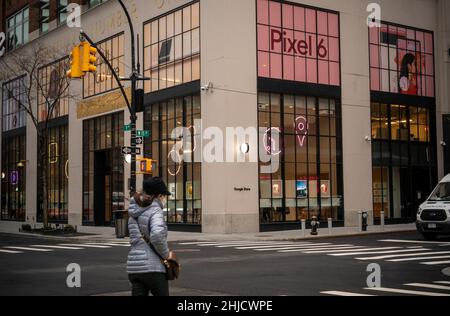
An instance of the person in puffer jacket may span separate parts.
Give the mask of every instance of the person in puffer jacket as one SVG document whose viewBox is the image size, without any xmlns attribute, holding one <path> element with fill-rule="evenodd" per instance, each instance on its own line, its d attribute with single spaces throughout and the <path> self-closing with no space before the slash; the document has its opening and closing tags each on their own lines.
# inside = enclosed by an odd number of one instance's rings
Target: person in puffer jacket
<svg viewBox="0 0 450 316">
<path fill-rule="evenodd" d="M 167 239 L 168 233 L 167 226 L 164 220 L 163 209 L 165 207 L 167 196 L 171 195 L 162 179 L 158 178 L 153 178 L 144 180 L 143 187 L 143 192 L 137 192 L 130 201 L 129 210 L 129 220 L 128 224 L 130 235 L 131 248 L 128 256 L 127 265 L 127 271 L 132 287 L 132 296 L 148 296 L 150 291 L 153 296 L 169 296 L 169 286 L 164 265 L 162 263 L 160 258 L 151 248 L 148 244 L 145 239 L 151 242 L 157 252 L 165 259 L 171 258 L 172 255 L 169 249 Z"/>
</svg>

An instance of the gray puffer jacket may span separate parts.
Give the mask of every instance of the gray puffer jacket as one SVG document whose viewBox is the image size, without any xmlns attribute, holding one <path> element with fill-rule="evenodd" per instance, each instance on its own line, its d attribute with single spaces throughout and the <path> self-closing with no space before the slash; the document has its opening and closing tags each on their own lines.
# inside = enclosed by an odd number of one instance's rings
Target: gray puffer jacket
<svg viewBox="0 0 450 316">
<path fill-rule="evenodd" d="M 155 199 L 151 205 L 146 208 L 142 208 L 137 205 L 134 199 L 131 199 L 129 209 L 129 220 L 128 224 L 130 236 L 131 249 L 128 256 L 127 265 L 127 274 L 155 273 L 156 272 L 165 273 L 165 268 L 161 262 L 160 258 L 154 252 L 142 237 L 140 230 L 145 234 L 159 254 L 165 258 L 169 257 L 169 250 L 167 241 L 168 229 L 163 217 L 162 205 L 159 199 Z"/>
</svg>

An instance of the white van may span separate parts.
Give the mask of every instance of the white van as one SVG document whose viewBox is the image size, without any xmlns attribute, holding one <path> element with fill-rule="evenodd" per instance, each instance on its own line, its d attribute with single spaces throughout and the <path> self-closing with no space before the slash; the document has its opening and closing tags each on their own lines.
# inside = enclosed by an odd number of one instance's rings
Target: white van
<svg viewBox="0 0 450 316">
<path fill-rule="evenodd" d="M 422 204 L 421 204 L 417 213 L 417 218 L 416 225 L 419 232 L 428 240 L 434 240 L 439 235 L 450 235 L 450 174 L 445 177 L 442 180 L 427 200 Z"/>
</svg>

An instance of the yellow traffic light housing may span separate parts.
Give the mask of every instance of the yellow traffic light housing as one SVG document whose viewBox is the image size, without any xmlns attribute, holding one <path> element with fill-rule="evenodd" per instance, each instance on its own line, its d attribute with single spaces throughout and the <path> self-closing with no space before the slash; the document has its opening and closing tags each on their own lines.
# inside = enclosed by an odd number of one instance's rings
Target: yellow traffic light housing
<svg viewBox="0 0 450 316">
<path fill-rule="evenodd" d="M 82 71 L 86 73 L 89 72 L 96 72 L 97 68 L 95 64 L 96 64 L 97 59 L 96 55 L 97 53 L 97 49 L 89 44 L 90 43 L 86 41 L 81 44 L 83 48 L 83 52 Z"/>
<path fill-rule="evenodd" d="M 137 159 L 137 162 L 139 162 L 139 172 L 136 173 L 138 174 L 152 174 L 153 168 L 153 163 L 155 163 L 155 161 L 151 159 L 144 158 L 142 159 Z"/>
<path fill-rule="evenodd" d="M 81 68 L 80 59 L 81 56 L 80 51 L 80 46 L 78 45 L 73 48 L 73 49 L 70 55 L 70 65 L 71 67 L 69 71 L 67 71 L 67 76 L 70 78 L 80 78 L 84 76 L 83 72 Z"/>
</svg>

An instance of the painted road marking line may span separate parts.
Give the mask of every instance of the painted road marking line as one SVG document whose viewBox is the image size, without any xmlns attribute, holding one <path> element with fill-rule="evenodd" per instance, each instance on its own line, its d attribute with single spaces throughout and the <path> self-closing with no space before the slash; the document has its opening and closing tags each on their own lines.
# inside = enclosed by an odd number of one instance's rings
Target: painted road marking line
<svg viewBox="0 0 450 316">
<path fill-rule="evenodd" d="M 13 249 L 29 251 L 44 252 L 51 252 L 54 250 L 48 249 L 32 248 L 26 247 L 22 247 L 11 246 L 7 247 L 4 247 L 8 249 Z"/>
<path fill-rule="evenodd" d="M 360 249 L 356 249 L 353 251 L 357 253 L 361 252 L 372 251 L 379 250 L 377 251 L 384 250 L 389 250 L 400 249 L 404 249 L 401 247 L 389 247 L 373 248 L 363 247 Z M 348 250 L 344 250 L 326 251 L 317 250 L 315 251 L 311 251 L 311 253 L 338 253 L 349 252 Z"/>
<path fill-rule="evenodd" d="M 32 245 L 29 247 L 46 248 L 56 249 L 71 250 L 81 250 L 84 249 L 79 247 L 65 246 L 47 245 Z"/>
<path fill-rule="evenodd" d="M 260 242 L 254 243 L 248 242 L 246 243 L 231 243 L 233 244 L 225 243 L 217 243 L 213 244 L 199 245 L 201 247 L 209 246 L 213 246 L 221 248 L 230 247 L 239 247 L 252 246 L 277 245 L 290 244 L 294 245 L 296 243 L 288 243 L 272 242 L 258 243 Z"/>
<path fill-rule="evenodd" d="M 337 249 L 339 250 L 346 251 L 357 250 L 355 246 L 346 246 L 348 247 L 343 246 L 345 247 L 329 247 L 319 248 L 322 250 L 318 250 L 318 248 L 309 248 L 299 249 L 293 249 L 285 248 L 285 250 L 279 250 L 279 252 L 287 253 L 292 252 L 302 252 L 310 254 L 332 252 Z M 361 247 L 359 247 L 359 248 L 363 248 Z"/>
<path fill-rule="evenodd" d="M 450 264 L 450 261 L 437 261 L 435 262 L 421 262 L 421 264 L 426 265 L 437 265 Z"/>
<path fill-rule="evenodd" d="M 355 252 L 341 253 L 335 254 L 337 253 L 331 254 L 328 255 L 332 256 L 344 256 L 361 255 L 380 254 L 400 253 L 407 252 L 413 252 L 418 250 L 405 249 L 407 250 L 400 250 L 382 251 L 364 252 Z M 424 250 L 428 250 L 426 249 L 421 249 Z"/>
<path fill-rule="evenodd" d="M 284 244 L 264 245 L 254 246 L 256 245 L 250 246 L 240 246 L 235 249 L 237 249 L 241 250 L 252 249 L 262 249 L 266 248 L 283 247 L 299 247 L 312 246 L 317 244 L 311 243 L 309 244 L 299 244 L 301 245 L 295 244 Z M 331 245 L 329 244 L 321 244 L 324 245 Z"/>
<path fill-rule="evenodd" d="M 443 284 L 450 285 L 450 281 L 436 281 L 432 283 L 440 284 Z"/>
<path fill-rule="evenodd" d="M 402 240 L 390 239 L 386 239 L 384 240 L 379 240 L 379 242 L 383 242 L 400 243 L 410 243 L 423 244 L 427 244 L 444 245 L 450 245 L 450 243 L 446 242 L 435 242 L 431 241 L 413 240 Z"/>
<path fill-rule="evenodd" d="M 267 249 L 266 249 L 263 247 L 258 247 L 253 250 L 260 251 L 280 250 L 287 249 L 313 249 L 327 247 L 332 247 L 332 244 L 328 244 L 324 243 L 325 244 L 316 244 L 302 245 L 290 246 L 286 246 L 280 245 L 282 246 L 277 246 Z"/>
<path fill-rule="evenodd" d="M 357 293 L 346 292 L 338 291 L 328 291 L 324 292 L 321 292 L 321 294 L 328 295 L 336 296 L 349 297 L 373 297 L 374 295 L 365 294 Z"/>
<path fill-rule="evenodd" d="M 97 248 L 106 249 L 111 247 L 109 246 L 92 245 L 88 244 L 60 244 L 58 245 L 65 246 L 71 246 L 78 247 L 93 248 Z"/>
<path fill-rule="evenodd" d="M 431 251 L 429 252 L 424 252 L 409 254 L 390 255 L 382 256 L 368 257 L 356 258 L 354 259 L 361 260 L 380 260 L 398 258 L 407 257 L 418 256 L 437 255 L 450 254 L 450 252 L 449 251 L 439 252 L 435 252 Z"/>
<path fill-rule="evenodd" d="M 24 253 L 21 251 L 15 251 L 11 250 L 1 249 L 0 250 L 1 253 L 15 254 Z"/>
<path fill-rule="evenodd" d="M 208 242 L 183 242 L 178 244 L 183 245 L 192 245 L 211 244 L 219 244 L 217 243 L 226 244 L 237 244 L 254 243 L 265 243 L 265 241 L 254 241 L 256 242 L 248 241 L 228 241 L 220 242 L 214 241 L 210 241 Z M 267 241 L 267 243 L 275 243 L 275 241 Z"/>
<path fill-rule="evenodd" d="M 130 245 L 117 244 L 113 243 L 87 243 L 87 245 L 94 245 L 107 246 L 111 246 L 126 247 L 130 247 Z"/>
<path fill-rule="evenodd" d="M 423 296 L 450 296 L 450 294 L 440 293 L 431 292 L 417 291 L 401 289 L 389 288 L 380 287 L 380 288 L 374 287 L 376 288 L 365 288 L 365 290 L 374 291 L 384 292 L 400 294 L 414 295 Z"/>
<path fill-rule="evenodd" d="M 419 257 L 400 259 L 396 259 L 386 260 L 389 262 L 398 262 L 415 261 L 433 260 L 440 259 L 450 259 L 450 256 L 448 255 L 446 256 L 441 256 L 423 257 Z"/>
<path fill-rule="evenodd" d="M 417 287 L 433 289 L 439 290 L 443 290 L 450 291 L 450 287 L 449 286 L 437 285 L 433 284 L 415 283 L 411 283 L 409 284 L 405 284 L 406 286 Z"/>
</svg>

